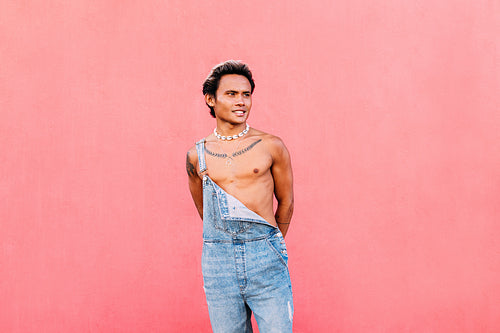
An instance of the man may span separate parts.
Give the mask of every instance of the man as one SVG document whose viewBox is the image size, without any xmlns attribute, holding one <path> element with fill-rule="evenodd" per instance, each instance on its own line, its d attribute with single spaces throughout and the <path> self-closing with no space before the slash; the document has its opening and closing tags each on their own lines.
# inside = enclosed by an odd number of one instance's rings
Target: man
<svg viewBox="0 0 500 333">
<path fill-rule="evenodd" d="M 203 237 L 202 268 L 205 291 L 213 332 L 252 332 L 250 317 L 253 312 L 261 332 L 292 332 L 293 305 L 291 285 L 287 264 L 288 259 L 284 240 L 293 212 L 292 172 L 289 154 L 281 139 L 248 126 L 247 121 L 252 105 L 252 95 L 255 86 L 251 72 L 246 64 L 233 60 L 229 60 L 213 68 L 203 85 L 205 101 L 216 121 L 216 127 L 213 132 L 190 149 L 187 154 L 186 167 L 189 178 L 189 188 L 198 212 L 203 221 Z M 273 213 L 273 194 L 277 200 L 277 210 Z"/>
</svg>

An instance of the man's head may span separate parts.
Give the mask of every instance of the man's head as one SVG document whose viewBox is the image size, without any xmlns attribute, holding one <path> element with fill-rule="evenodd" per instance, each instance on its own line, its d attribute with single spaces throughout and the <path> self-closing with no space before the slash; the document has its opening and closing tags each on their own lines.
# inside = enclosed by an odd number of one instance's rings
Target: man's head
<svg viewBox="0 0 500 333">
<path fill-rule="evenodd" d="M 207 98 L 207 96 L 212 97 L 215 101 L 217 98 L 217 90 L 218 90 L 221 78 L 225 75 L 232 74 L 244 76 L 249 82 L 251 87 L 251 93 L 253 93 L 255 86 L 252 76 L 252 74 L 248 66 L 245 64 L 235 60 L 229 60 L 215 66 L 210 73 L 203 84 L 203 93 Z M 216 117 L 215 112 L 213 107 L 207 103 L 207 105 L 210 109 L 210 113 L 214 118 Z"/>
</svg>

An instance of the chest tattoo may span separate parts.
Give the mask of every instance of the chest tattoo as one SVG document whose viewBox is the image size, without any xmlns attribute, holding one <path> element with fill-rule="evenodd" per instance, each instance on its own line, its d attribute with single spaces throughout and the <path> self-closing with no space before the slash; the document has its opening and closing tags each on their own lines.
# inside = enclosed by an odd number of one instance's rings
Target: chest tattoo
<svg viewBox="0 0 500 333">
<path fill-rule="evenodd" d="M 260 142 L 262 141 L 262 139 L 258 139 L 258 140 L 252 143 L 246 147 L 231 154 L 231 157 L 234 157 L 239 156 L 247 152 Z M 205 150 L 208 154 L 217 158 L 228 158 L 228 154 L 224 153 L 216 153 L 211 151 L 207 148 L 205 146 Z"/>
</svg>

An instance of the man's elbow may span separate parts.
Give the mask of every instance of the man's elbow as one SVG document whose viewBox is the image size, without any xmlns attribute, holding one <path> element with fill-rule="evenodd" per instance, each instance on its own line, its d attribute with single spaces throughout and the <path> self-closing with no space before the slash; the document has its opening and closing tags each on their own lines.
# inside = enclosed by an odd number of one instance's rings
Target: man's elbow
<svg viewBox="0 0 500 333">
<path fill-rule="evenodd" d="M 287 208 L 291 211 L 293 211 L 294 205 L 294 201 L 293 197 L 286 197 L 288 198 L 283 198 L 280 200 L 278 200 L 278 205 L 284 207 L 289 207 Z"/>
</svg>

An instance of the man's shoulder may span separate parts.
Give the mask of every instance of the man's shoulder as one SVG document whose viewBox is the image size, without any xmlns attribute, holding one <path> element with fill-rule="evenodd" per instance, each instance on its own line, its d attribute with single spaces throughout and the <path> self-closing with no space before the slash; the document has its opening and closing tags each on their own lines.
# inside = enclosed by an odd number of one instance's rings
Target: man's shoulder
<svg viewBox="0 0 500 333">
<path fill-rule="evenodd" d="M 283 140 L 279 137 L 275 135 L 253 128 L 251 133 L 252 135 L 253 136 L 261 140 L 265 144 L 269 146 L 269 148 L 274 149 L 280 149 L 284 148 L 284 144 Z"/>
<path fill-rule="evenodd" d="M 197 163 L 197 159 L 198 155 L 197 153 L 196 144 L 194 145 L 188 149 L 186 159 L 192 163 Z"/>
<path fill-rule="evenodd" d="M 286 147 L 282 139 L 278 136 L 255 129 L 251 133 L 253 137 L 260 139 L 262 142 L 263 146 L 265 146 L 273 159 L 279 158 L 288 152 Z"/>
<path fill-rule="evenodd" d="M 206 137 L 202 138 L 194 143 L 188 150 L 188 154 L 197 154 L 197 147 L 198 143 L 209 141 L 207 139 L 211 136 L 209 135 Z"/>
<path fill-rule="evenodd" d="M 208 142 L 212 141 L 213 134 L 210 133 L 205 137 L 197 141 L 188 149 L 187 154 L 187 158 L 191 160 L 192 162 L 196 162 L 197 163 L 198 152 L 197 151 L 197 144 L 200 143 Z"/>
</svg>

